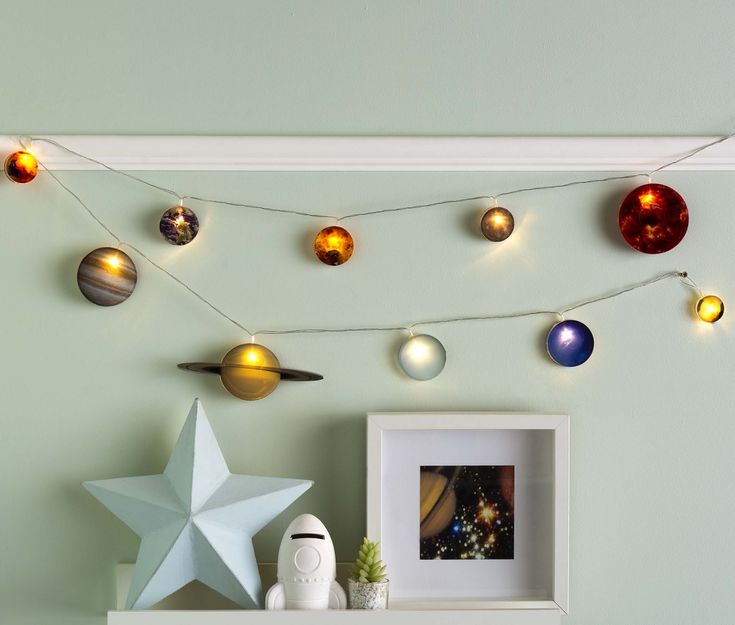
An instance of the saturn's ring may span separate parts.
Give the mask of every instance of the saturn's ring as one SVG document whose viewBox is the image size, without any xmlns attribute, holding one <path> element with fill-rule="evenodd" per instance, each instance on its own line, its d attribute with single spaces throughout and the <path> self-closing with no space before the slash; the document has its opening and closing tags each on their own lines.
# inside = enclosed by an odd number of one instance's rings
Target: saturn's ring
<svg viewBox="0 0 735 625">
<path fill-rule="evenodd" d="M 193 362 L 189 363 L 181 363 L 176 366 L 180 369 L 199 373 L 208 373 L 220 375 L 224 369 L 229 368 L 247 369 L 271 372 L 279 374 L 282 380 L 293 381 L 313 381 L 322 380 L 323 376 L 319 374 L 307 371 L 283 368 L 251 365 L 231 364 Z"/>
</svg>

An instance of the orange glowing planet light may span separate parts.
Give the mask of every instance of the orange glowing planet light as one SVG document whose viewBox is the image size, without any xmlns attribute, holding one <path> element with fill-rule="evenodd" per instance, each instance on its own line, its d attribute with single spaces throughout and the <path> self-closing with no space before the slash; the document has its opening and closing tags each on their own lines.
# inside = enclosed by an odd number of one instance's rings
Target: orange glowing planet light
<svg viewBox="0 0 735 625">
<path fill-rule="evenodd" d="M 26 183 L 30 182 L 37 176 L 38 170 L 38 163 L 36 158 L 30 153 L 23 150 L 11 153 L 5 160 L 4 168 L 6 176 L 12 181 L 18 183 Z"/>
<path fill-rule="evenodd" d="M 314 242 L 314 250 L 317 257 L 322 263 L 333 266 L 341 265 L 347 262 L 352 256 L 354 249 L 354 242 L 350 233 L 345 229 L 339 226 L 330 226 L 321 230 L 317 235 Z"/>
<path fill-rule="evenodd" d="M 231 349 L 224 357 L 221 363 L 211 363 L 195 362 L 177 364 L 180 369 L 201 373 L 209 373 L 219 375 L 223 385 L 233 396 L 250 401 L 261 399 L 271 394 L 282 380 L 293 381 L 314 381 L 323 379 L 322 375 L 306 371 L 282 368 L 275 354 L 264 346 L 254 343 L 246 343 Z"/>
<path fill-rule="evenodd" d="M 638 251 L 649 254 L 657 254 L 669 251 L 681 242 L 687 232 L 689 221 L 687 205 L 681 195 L 667 185 L 649 183 L 638 187 L 628 194 L 621 204 L 618 218 L 620 231 L 628 244 Z"/>
</svg>

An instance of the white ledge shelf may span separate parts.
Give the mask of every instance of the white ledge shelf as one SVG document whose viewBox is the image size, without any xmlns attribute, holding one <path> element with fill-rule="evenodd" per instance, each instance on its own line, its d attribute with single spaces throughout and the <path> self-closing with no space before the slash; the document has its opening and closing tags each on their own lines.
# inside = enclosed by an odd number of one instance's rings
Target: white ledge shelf
<svg viewBox="0 0 735 625">
<path fill-rule="evenodd" d="M 259 610 L 218 609 L 222 607 L 235 605 L 199 583 L 190 586 L 188 596 L 182 591 L 175 593 L 150 610 L 123 610 L 134 566 L 128 563 L 121 563 L 116 565 L 117 591 L 117 610 L 107 612 L 107 625 L 241 625 L 245 623 L 252 625 L 330 625 L 375 623 L 379 625 L 444 625 L 455 622 L 462 625 L 559 625 L 562 611 L 552 600 L 462 602 L 462 609 L 457 609 L 449 604 L 438 603 L 433 609 L 419 609 L 407 602 L 400 603 L 385 611 L 341 610 L 302 611 L 292 610 L 267 611 Z M 276 563 L 258 563 L 263 586 L 267 588 L 276 580 Z M 337 579 L 344 585 L 350 571 L 351 563 L 337 563 Z M 215 609 L 181 609 L 182 603 Z"/>
<path fill-rule="evenodd" d="M 446 625 L 453 622 L 465 625 L 560 625 L 560 612 L 551 610 L 514 610 L 398 610 L 372 611 L 355 610 L 299 611 L 262 611 L 240 610 L 218 611 L 209 610 L 195 611 L 177 611 L 173 610 L 149 611 L 108 611 L 108 625 L 303 625 L 360 624 L 375 623 L 381 625 Z"/>
<path fill-rule="evenodd" d="M 647 171 L 679 157 L 695 148 L 713 141 L 716 137 L 498 137 L 304 136 L 189 136 L 50 135 L 46 137 L 117 169 L 132 171 L 515 171 Z M 735 139 L 714 146 L 675 166 L 669 170 L 735 170 Z M 99 166 L 81 159 L 47 143 L 37 142 L 31 146 L 50 170 L 100 170 Z M 6 153 L 18 148 L 27 137 L 0 135 L 0 153 Z"/>
</svg>

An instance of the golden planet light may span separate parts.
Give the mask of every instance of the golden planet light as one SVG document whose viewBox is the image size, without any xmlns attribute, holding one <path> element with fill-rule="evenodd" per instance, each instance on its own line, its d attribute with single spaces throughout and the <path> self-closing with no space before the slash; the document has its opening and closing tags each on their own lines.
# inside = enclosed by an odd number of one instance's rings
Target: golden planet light
<svg viewBox="0 0 735 625">
<path fill-rule="evenodd" d="M 720 298 L 714 295 L 705 295 L 699 299 L 696 305 L 696 313 L 701 320 L 710 323 L 714 323 L 721 319 L 724 314 L 724 303 Z"/>
<path fill-rule="evenodd" d="M 224 357 L 221 363 L 208 363 L 196 362 L 178 364 L 179 369 L 202 373 L 211 373 L 219 375 L 224 386 L 235 397 L 249 401 L 261 399 L 271 394 L 282 380 L 293 381 L 312 381 L 324 379 L 321 375 L 305 371 L 282 368 L 275 354 L 264 346 L 254 343 L 246 343 L 231 349 Z"/>
<path fill-rule="evenodd" d="M 314 242 L 314 250 L 319 260 L 325 264 L 335 266 L 345 264 L 351 257 L 354 250 L 354 242 L 352 237 L 347 230 L 339 226 L 330 226 L 321 230 L 317 235 Z"/>
<path fill-rule="evenodd" d="M 514 219 L 512 213 L 503 207 L 497 206 L 488 210 L 483 216 L 481 222 L 481 230 L 486 239 L 495 242 L 500 242 L 505 240 L 512 234 L 514 227 Z"/>
<path fill-rule="evenodd" d="M 7 177 L 14 182 L 19 183 L 27 183 L 33 180 L 36 176 L 38 172 L 38 163 L 35 157 L 28 152 L 21 150 L 12 153 L 5 159 L 4 169 Z"/>
</svg>

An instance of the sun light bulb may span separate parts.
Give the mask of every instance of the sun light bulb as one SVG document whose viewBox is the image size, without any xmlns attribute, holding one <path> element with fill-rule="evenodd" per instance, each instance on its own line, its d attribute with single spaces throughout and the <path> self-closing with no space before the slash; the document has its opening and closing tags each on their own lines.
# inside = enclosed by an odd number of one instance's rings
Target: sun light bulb
<svg viewBox="0 0 735 625">
<path fill-rule="evenodd" d="M 14 182 L 19 183 L 27 183 L 33 180 L 36 176 L 38 172 L 38 163 L 36 158 L 31 153 L 21 150 L 12 153 L 6 158 L 4 166 L 5 172 L 7 177 Z"/>
<path fill-rule="evenodd" d="M 721 319 L 724 314 L 724 303 L 720 298 L 714 295 L 705 295 L 699 299 L 696 305 L 696 313 L 701 320 L 708 323 L 714 323 Z"/>
<path fill-rule="evenodd" d="M 661 184 L 649 183 L 638 187 L 630 192 L 623 201 L 619 210 L 618 220 L 621 233 L 628 244 L 638 251 L 649 254 L 656 254 L 668 251 L 680 243 L 687 232 L 689 220 L 687 205 L 681 195 L 672 188 Z"/>
</svg>

